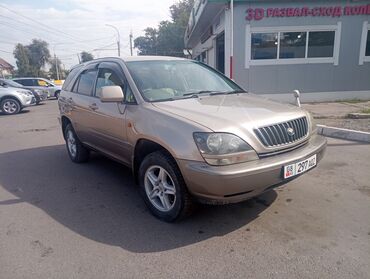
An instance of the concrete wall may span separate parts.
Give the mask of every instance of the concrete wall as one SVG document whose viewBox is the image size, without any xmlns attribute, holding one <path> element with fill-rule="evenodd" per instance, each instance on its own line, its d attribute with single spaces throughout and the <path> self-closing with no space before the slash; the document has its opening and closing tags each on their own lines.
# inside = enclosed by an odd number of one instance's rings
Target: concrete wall
<svg viewBox="0 0 370 279">
<path fill-rule="evenodd" d="M 363 21 L 370 21 L 370 16 L 366 15 L 356 16 L 329 17 L 271 18 L 267 18 L 257 21 L 246 21 L 246 8 L 271 7 L 297 7 L 310 6 L 314 7 L 331 5 L 328 1 L 316 2 L 307 5 L 308 1 L 304 3 L 299 2 L 291 3 L 245 3 L 236 4 L 234 12 L 235 18 L 234 22 L 235 26 L 234 49 L 235 59 L 234 79 L 247 90 L 255 93 L 272 94 L 279 94 L 289 92 L 295 89 L 299 89 L 302 93 L 317 92 L 325 92 L 326 99 L 330 96 L 330 92 L 337 95 L 342 91 L 367 91 L 368 97 L 370 97 L 370 63 L 365 63 L 359 66 L 359 55 Z M 335 25 L 341 21 L 341 35 L 339 57 L 339 62 L 337 66 L 333 64 L 304 64 L 282 65 L 251 65 L 249 69 L 245 67 L 246 53 L 247 49 L 246 36 L 246 27 L 248 23 L 252 27 L 296 26 L 315 25 Z M 340 3 L 348 6 L 349 1 L 344 1 Z M 357 5 L 362 4 L 361 2 L 355 2 L 350 5 Z M 338 96 L 333 96 L 334 100 L 342 98 Z M 338 5 L 338 1 L 334 1 L 335 5 Z"/>
</svg>

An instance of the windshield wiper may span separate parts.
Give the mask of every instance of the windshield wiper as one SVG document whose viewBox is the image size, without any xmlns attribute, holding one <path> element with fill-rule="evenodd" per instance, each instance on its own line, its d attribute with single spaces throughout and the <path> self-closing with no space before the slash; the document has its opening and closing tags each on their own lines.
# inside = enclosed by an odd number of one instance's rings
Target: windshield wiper
<svg viewBox="0 0 370 279">
<path fill-rule="evenodd" d="M 206 90 L 202 90 L 200 91 L 192 92 L 183 94 L 183 96 L 195 95 L 207 93 L 213 94 L 211 93 L 220 93 L 217 91 Z"/>
<path fill-rule="evenodd" d="M 218 95 L 231 94 L 246 93 L 247 93 L 246 91 L 242 90 L 233 90 L 231 91 L 227 91 L 217 92 L 213 92 L 208 95 L 212 95 L 210 96 Z"/>
</svg>

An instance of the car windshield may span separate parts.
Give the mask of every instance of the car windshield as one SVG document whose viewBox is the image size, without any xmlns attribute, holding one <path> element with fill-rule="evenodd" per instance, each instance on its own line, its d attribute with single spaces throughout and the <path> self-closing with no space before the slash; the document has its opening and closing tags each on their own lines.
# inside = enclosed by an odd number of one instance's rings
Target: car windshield
<svg viewBox="0 0 370 279">
<path fill-rule="evenodd" d="M 14 81 L 10 80 L 5 80 L 4 82 L 7 86 L 14 87 L 22 87 L 22 85 Z"/>
<path fill-rule="evenodd" d="M 178 60 L 167 61 L 164 60 L 160 61 L 135 61 L 125 62 L 138 88 L 145 100 L 152 102 L 174 100 L 192 97 L 196 97 L 200 94 L 208 93 L 209 94 L 223 94 L 235 92 L 242 92 L 243 90 L 232 81 L 206 65 L 196 61 Z"/>
</svg>

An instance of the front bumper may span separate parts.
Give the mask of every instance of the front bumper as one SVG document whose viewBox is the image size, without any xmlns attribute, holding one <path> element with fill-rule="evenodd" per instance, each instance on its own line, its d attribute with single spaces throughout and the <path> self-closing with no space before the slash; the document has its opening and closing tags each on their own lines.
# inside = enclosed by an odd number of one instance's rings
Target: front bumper
<svg viewBox="0 0 370 279">
<path fill-rule="evenodd" d="M 22 107 L 27 107 L 35 103 L 36 101 L 35 97 L 32 95 L 26 95 L 28 96 L 23 95 L 18 98 L 18 99 L 21 103 Z"/>
<path fill-rule="evenodd" d="M 307 143 L 303 146 L 291 151 L 277 155 L 268 157 L 254 161 L 238 164 L 226 166 L 211 166 L 204 162 L 184 160 L 177 160 L 179 166 L 189 190 L 198 200 L 208 203 L 232 203 L 239 202 L 260 194 L 276 186 L 285 184 L 298 176 L 288 179 L 283 179 L 283 166 L 302 160 L 316 154 L 318 163 L 323 158 L 326 147 L 326 139 L 318 135 L 313 135 Z"/>
</svg>

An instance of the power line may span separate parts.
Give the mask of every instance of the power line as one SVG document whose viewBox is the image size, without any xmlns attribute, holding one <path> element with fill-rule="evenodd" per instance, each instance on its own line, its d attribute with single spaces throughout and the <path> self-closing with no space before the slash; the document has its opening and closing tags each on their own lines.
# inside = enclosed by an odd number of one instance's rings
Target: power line
<svg viewBox="0 0 370 279">
<path fill-rule="evenodd" d="M 78 38 L 63 31 L 57 29 L 53 27 L 51 27 L 45 24 L 31 18 L 22 14 L 7 7 L 1 4 L 0 3 L 0 7 L 20 16 L 26 19 L 36 23 L 41 26 L 50 30 L 55 30 L 52 32 L 58 32 L 59 35 L 61 33 L 66 35 L 73 39 L 78 41 L 79 40 Z"/>
</svg>

